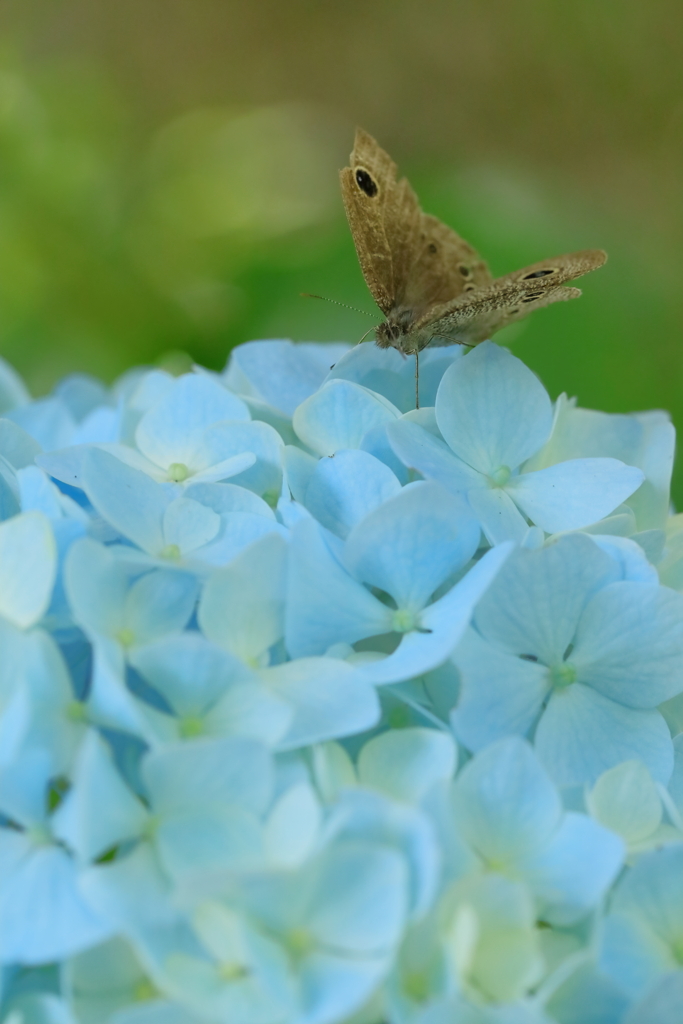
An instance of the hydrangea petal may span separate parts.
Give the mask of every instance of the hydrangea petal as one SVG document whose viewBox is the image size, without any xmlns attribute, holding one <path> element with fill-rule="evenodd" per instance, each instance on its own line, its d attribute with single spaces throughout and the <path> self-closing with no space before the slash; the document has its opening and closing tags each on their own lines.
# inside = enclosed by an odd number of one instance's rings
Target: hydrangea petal
<svg viewBox="0 0 683 1024">
<path fill-rule="evenodd" d="M 55 814 L 55 830 L 57 835 L 68 843 L 83 861 L 93 860 L 125 840 L 138 837 L 143 830 L 149 814 L 124 782 L 114 765 L 110 753 L 97 733 L 91 730 L 84 741 L 77 760 L 71 789 Z"/>
<path fill-rule="evenodd" d="M 581 679 L 604 695 L 631 707 L 652 708 L 675 696 L 683 690 L 681 667 L 683 660 L 683 596 L 666 588 L 622 580 L 606 587 L 594 595 L 586 608 L 578 627 L 575 646 L 571 656 Z"/>
<path fill-rule="evenodd" d="M 669 731 L 663 718 L 657 711 L 632 710 L 608 699 L 589 687 L 576 682 L 564 690 L 553 694 L 536 730 L 534 748 L 558 786 L 569 786 L 593 783 L 602 772 L 625 760 L 638 759 L 644 762 L 655 779 L 666 783 L 673 769 L 673 750 Z"/>
<path fill-rule="evenodd" d="M 454 811 L 458 825 L 467 841 L 488 861 L 499 863 L 528 854 L 546 844 L 560 823 L 562 807 L 558 792 L 527 742 L 517 737 L 509 737 L 490 745 L 467 763 L 457 779 L 454 790 Z"/>
<path fill-rule="evenodd" d="M 528 524 L 509 495 L 501 488 L 478 487 L 467 491 L 468 502 L 488 541 L 493 545 L 509 540 L 521 543 L 526 537 L 528 530 Z"/>
<path fill-rule="evenodd" d="M 405 413 L 415 406 L 414 360 L 406 359 L 395 348 L 383 349 L 369 343 L 352 347 L 334 364 L 325 380 L 343 379 L 359 384 L 384 396 Z M 438 386 L 446 369 L 464 354 L 461 346 L 454 345 L 446 348 L 427 348 L 420 354 L 419 401 L 421 407 L 434 406 Z"/>
<path fill-rule="evenodd" d="M 512 550 L 510 544 L 501 544 L 484 555 L 455 586 L 436 602 L 425 609 L 420 616 L 421 632 L 415 631 L 405 634 L 397 649 L 386 658 L 358 666 L 363 676 L 377 685 L 409 679 L 429 671 L 442 664 L 453 651 L 471 620 L 473 609 L 493 580 Z"/>
<path fill-rule="evenodd" d="M 399 410 L 383 397 L 360 386 L 341 380 L 333 380 L 301 404 L 294 413 L 293 424 L 297 434 L 306 445 L 320 455 L 332 455 L 339 449 L 358 448 L 365 433 L 372 428 L 399 417 Z"/>
<path fill-rule="evenodd" d="M 534 551 L 521 550 L 511 558 L 492 587 L 483 597 L 475 614 L 475 625 L 484 638 L 517 655 L 533 655 L 549 666 L 562 660 L 568 645 L 572 642 L 580 615 L 592 594 L 607 583 L 619 578 L 618 568 L 609 557 L 596 549 L 590 538 L 578 535 L 561 538 L 553 545 Z"/>
<path fill-rule="evenodd" d="M 332 458 L 322 458 L 314 466 L 303 495 L 303 502 L 312 515 L 325 527 L 344 539 L 353 527 L 368 514 L 383 503 L 401 492 L 401 486 L 395 475 L 385 464 L 366 452 L 358 450 L 341 450 Z"/>
<path fill-rule="evenodd" d="M 0 615 L 19 628 L 28 628 L 40 620 L 48 608 L 57 570 L 57 551 L 54 535 L 49 521 L 41 512 L 29 511 L 0 523 Z"/>
<path fill-rule="evenodd" d="M 143 778 L 149 790 L 155 811 L 165 813 L 195 808 L 199 802 L 239 807 L 256 814 L 266 806 L 270 798 L 272 779 L 272 761 L 267 749 L 257 741 L 244 737 L 231 736 L 223 738 L 202 738 L 191 744 L 173 744 L 146 754 L 142 768 Z"/>
<path fill-rule="evenodd" d="M 388 438 L 396 454 L 407 467 L 419 471 L 425 478 L 436 480 L 449 490 L 456 493 L 485 485 L 485 478 L 476 470 L 466 464 L 454 454 L 444 441 L 436 437 L 422 426 L 404 417 L 387 425 L 386 429 Z"/>
<path fill-rule="evenodd" d="M 452 655 L 461 675 L 461 686 L 457 704 L 451 713 L 451 721 L 456 736 L 469 750 L 477 751 L 505 736 L 513 734 L 526 735 L 537 717 L 549 688 L 548 672 L 545 666 L 510 655 L 483 640 L 474 630 L 468 630 Z"/>
<path fill-rule="evenodd" d="M 426 482 L 411 485 L 370 513 L 350 531 L 344 552 L 344 563 L 355 577 L 390 594 L 400 609 L 420 609 L 447 578 L 467 563 L 477 550 L 481 531 L 464 502 L 447 492 L 436 483 Z"/>
<path fill-rule="evenodd" d="M 629 843 L 636 843 L 651 835 L 662 821 L 662 805 L 656 786 L 644 764 L 636 760 L 626 761 L 603 773 L 598 779 L 586 799 L 590 813 L 603 825 L 622 837 Z"/>
<path fill-rule="evenodd" d="M 374 690 L 355 668 L 340 660 L 331 658 L 300 658 L 262 671 L 261 676 L 265 684 L 293 708 L 293 718 L 288 730 L 279 743 L 279 750 L 289 750 L 360 732 L 373 726 L 380 717 L 379 701 Z"/>
<path fill-rule="evenodd" d="M 220 517 L 211 509 L 190 498 L 179 497 L 172 500 L 164 512 L 162 524 L 165 544 L 177 547 L 183 555 L 191 553 L 214 539 L 219 531 L 221 523 Z"/>
<path fill-rule="evenodd" d="M 450 736 L 433 729 L 409 728 L 398 730 L 390 730 L 372 739 L 364 745 L 358 759 L 358 776 L 361 784 L 377 789 L 399 800 L 410 802 L 419 802 L 425 793 L 438 782 L 451 779 L 455 770 L 457 758 L 457 750 Z"/>
<path fill-rule="evenodd" d="M 351 643 L 363 638 L 392 631 L 392 611 L 352 577 L 331 554 L 317 524 L 311 520 L 303 520 L 294 527 L 292 533 L 286 614 L 285 640 L 288 652 L 293 657 L 304 657 L 324 653 L 332 645 L 339 642 Z"/>
<path fill-rule="evenodd" d="M 230 473 L 234 484 L 247 488 L 259 494 L 278 495 L 281 487 L 284 444 L 279 434 L 268 424 L 260 422 L 241 423 L 229 422 L 215 424 L 206 431 L 202 444 L 202 449 L 209 464 L 245 453 L 253 453 L 255 460 L 254 465 L 236 474 Z"/>
<path fill-rule="evenodd" d="M 486 476 L 503 466 L 514 469 L 537 451 L 550 435 L 553 419 L 551 403 L 545 388 L 530 370 L 507 350 L 491 342 L 484 342 L 450 367 L 443 376 L 436 398 L 436 418 L 443 437 L 458 457 Z"/>
<path fill-rule="evenodd" d="M 347 344 L 294 344 L 290 341 L 277 339 L 248 342 L 233 349 L 225 376 L 226 384 L 238 393 L 263 399 L 272 406 L 290 416 L 303 401 L 319 389 L 331 366 L 349 350 Z"/>
<path fill-rule="evenodd" d="M 93 505 L 102 517 L 125 537 L 150 554 L 158 555 L 165 545 L 162 527 L 164 513 L 171 500 L 167 492 L 144 473 L 129 467 L 107 452 L 96 448 L 90 448 L 84 457 L 82 485 Z"/>
<path fill-rule="evenodd" d="M 166 468 L 173 463 L 182 463 L 197 469 L 205 467 L 196 465 L 196 452 L 205 430 L 213 424 L 223 420 L 249 420 L 250 416 L 246 405 L 236 396 L 215 380 L 205 374 L 185 374 L 174 381 L 172 385 L 142 417 L 135 432 L 136 443 L 141 452 L 156 465 Z"/>
<path fill-rule="evenodd" d="M 64 850 L 54 846 L 32 848 L 27 844 L 25 855 L 11 873 L 3 873 L 0 885 L 0 912 L 3 924 L 0 934 L 0 961 L 38 964 L 62 959 L 108 937 L 113 930 L 111 923 L 87 905 L 79 890 L 76 864 Z M 27 843 L 22 835 L 7 835 L 8 830 L 2 829 L 0 833 L 0 861 L 5 859 L 8 844 Z"/>
<path fill-rule="evenodd" d="M 270 533 L 257 541 L 232 561 L 231 565 L 213 573 L 205 585 L 198 611 L 199 624 L 206 637 L 235 656 L 252 663 L 281 638 L 284 632 L 285 577 L 287 554 L 287 544 L 279 535 Z"/>
<path fill-rule="evenodd" d="M 577 459 L 557 464 L 547 468 L 513 477 L 506 486 L 507 491 L 529 519 L 550 533 L 581 528 L 602 519 L 616 508 L 640 486 L 644 478 L 641 470 L 609 458 Z"/>
<path fill-rule="evenodd" d="M 585 815 L 568 812 L 551 840 L 543 849 L 529 850 L 522 863 L 516 864 L 532 887 L 535 894 L 542 901 L 541 916 L 551 924 L 565 926 L 575 923 L 602 900 L 622 867 L 626 846 L 619 837 Z M 590 870 L 586 870 L 586 864 L 590 864 Z"/>
</svg>

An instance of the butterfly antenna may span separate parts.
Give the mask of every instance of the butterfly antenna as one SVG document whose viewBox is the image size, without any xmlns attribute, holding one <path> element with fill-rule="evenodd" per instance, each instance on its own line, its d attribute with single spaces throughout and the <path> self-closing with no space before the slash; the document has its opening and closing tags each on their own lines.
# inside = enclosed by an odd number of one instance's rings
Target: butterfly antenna
<svg viewBox="0 0 683 1024">
<path fill-rule="evenodd" d="M 371 327 L 368 331 L 366 331 L 362 337 L 361 337 L 357 343 L 357 344 L 361 344 L 367 337 L 370 334 L 375 330 L 375 327 Z"/>
<path fill-rule="evenodd" d="M 362 314 L 366 316 L 370 316 L 374 317 L 375 314 L 369 313 L 369 312 L 342 302 L 319 295 L 311 293 L 307 293 L 300 293 L 301 297 L 308 297 L 326 301 L 339 306 Z"/>
<path fill-rule="evenodd" d="M 419 353 L 416 349 L 415 354 L 415 408 L 419 410 Z"/>
</svg>

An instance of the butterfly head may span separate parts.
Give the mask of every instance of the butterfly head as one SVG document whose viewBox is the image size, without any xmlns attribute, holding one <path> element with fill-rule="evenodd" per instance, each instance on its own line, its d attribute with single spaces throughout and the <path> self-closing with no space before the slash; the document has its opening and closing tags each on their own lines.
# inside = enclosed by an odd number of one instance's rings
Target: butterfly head
<svg viewBox="0 0 683 1024">
<path fill-rule="evenodd" d="M 411 353 L 424 346 L 417 344 L 417 338 L 412 329 L 415 317 L 413 311 L 409 309 L 392 310 L 385 321 L 375 329 L 375 336 L 376 344 L 381 348 L 388 348 L 392 347 L 405 354 Z"/>
</svg>

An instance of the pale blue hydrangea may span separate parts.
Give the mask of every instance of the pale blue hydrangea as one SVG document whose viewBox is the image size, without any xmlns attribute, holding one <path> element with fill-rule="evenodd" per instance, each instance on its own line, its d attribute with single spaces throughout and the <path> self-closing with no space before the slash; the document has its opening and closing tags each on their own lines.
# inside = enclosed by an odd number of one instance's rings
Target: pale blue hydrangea
<svg viewBox="0 0 683 1024">
<path fill-rule="evenodd" d="M 33 399 L 10 368 L 0 365 L 0 1019 L 14 1024 L 679 1024 L 683 954 L 683 609 L 683 526 L 668 508 L 674 434 L 666 414 L 608 415 L 550 399 L 534 374 L 495 344 L 427 350 L 421 360 L 420 409 L 414 407 L 414 360 L 374 346 L 318 345 L 275 340 L 238 346 L 222 374 L 136 368 L 108 387 L 85 375 L 70 375 L 45 398 Z"/>
</svg>

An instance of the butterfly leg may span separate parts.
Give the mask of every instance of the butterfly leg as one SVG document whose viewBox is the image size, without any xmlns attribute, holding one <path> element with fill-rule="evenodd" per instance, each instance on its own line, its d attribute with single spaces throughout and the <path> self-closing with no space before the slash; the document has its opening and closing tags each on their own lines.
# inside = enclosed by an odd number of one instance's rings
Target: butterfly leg
<svg viewBox="0 0 683 1024">
<path fill-rule="evenodd" d="M 419 410 L 419 351 L 417 348 L 415 351 L 415 408 Z"/>
</svg>

